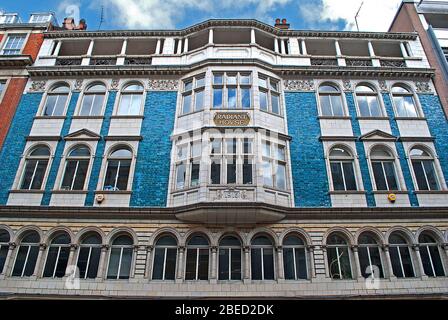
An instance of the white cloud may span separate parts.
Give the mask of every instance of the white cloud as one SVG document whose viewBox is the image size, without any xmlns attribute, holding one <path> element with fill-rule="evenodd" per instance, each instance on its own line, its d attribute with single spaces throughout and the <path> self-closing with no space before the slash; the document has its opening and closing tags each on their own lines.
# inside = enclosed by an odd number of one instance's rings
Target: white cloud
<svg viewBox="0 0 448 320">
<path fill-rule="evenodd" d="M 346 30 L 356 30 L 355 16 L 362 2 L 364 2 L 357 19 L 360 31 L 387 31 L 397 11 L 402 0 L 321 0 L 321 4 L 312 4 L 302 5 L 301 10 L 302 14 L 307 21 L 316 23 L 322 20 L 336 22 L 342 19 L 346 22 L 345 27 Z"/>
<path fill-rule="evenodd" d="M 231 10 L 239 16 L 244 15 L 248 17 L 265 20 L 264 19 L 272 18 L 266 14 L 277 7 L 293 2 L 295 0 L 223 0 L 219 1 L 201 0 L 109 0 L 103 2 L 105 7 L 111 18 L 118 20 L 113 24 L 121 24 L 126 27 L 131 29 L 142 28 L 158 29 L 175 28 L 177 23 L 181 21 L 188 9 L 192 9 L 196 10 L 200 13 L 206 13 L 211 16 L 215 13 L 225 10 Z M 254 8 L 255 10 L 248 10 Z"/>
</svg>

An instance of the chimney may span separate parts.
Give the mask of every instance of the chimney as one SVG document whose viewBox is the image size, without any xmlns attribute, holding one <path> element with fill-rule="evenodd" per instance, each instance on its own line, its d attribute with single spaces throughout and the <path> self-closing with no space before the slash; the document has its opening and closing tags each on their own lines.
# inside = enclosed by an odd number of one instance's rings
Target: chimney
<svg viewBox="0 0 448 320">
<path fill-rule="evenodd" d="M 87 26 L 86 21 L 85 19 L 81 19 L 79 22 L 79 24 L 77 28 L 79 30 L 87 30 Z"/>
<path fill-rule="evenodd" d="M 275 27 L 280 29 L 287 30 L 290 28 L 290 24 L 287 23 L 287 19 L 283 18 L 280 23 L 280 19 L 278 17 L 275 21 L 275 25 L 274 25 Z"/>
<path fill-rule="evenodd" d="M 65 17 L 64 20 L 62 27 L 66 30 L 85 30 L 87 29 L 87 25 L 85 19 L 81 19 L 78 26 L 76 26 L 74 19 L 75 18 L 69 17 Z"/>
</svg>

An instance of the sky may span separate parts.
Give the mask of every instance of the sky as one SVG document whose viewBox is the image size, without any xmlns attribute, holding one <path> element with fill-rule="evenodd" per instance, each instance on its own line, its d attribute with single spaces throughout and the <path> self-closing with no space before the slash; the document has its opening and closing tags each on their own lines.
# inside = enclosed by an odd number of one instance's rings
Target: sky
<svg viewBox="0 0 448 320">
<path fill-rule="evenodd" d="M 359 31 L 387 31 L 402 0 L 212 0 L 86 0 L 0 0 L 0 9 L 6 12 L 18 12 L 23 21 L 27 21 L 31 12 L 55 12 L 58 22 L 62 23 L 64 17 L 73 16 L 77 21 L 80 17 L 86 19 L 88 30 L 125 29 L 181 29 L 211 18 L 248 18 L 255 19 L 273 25 L 275 18 L 286 18 L 292 29 L 347 30 L 357 30 L 354 18 L 362 3 L 358 18 Z M 100 26 L 101 14 L 103 13 L 103 21 Z"/>
</svg>

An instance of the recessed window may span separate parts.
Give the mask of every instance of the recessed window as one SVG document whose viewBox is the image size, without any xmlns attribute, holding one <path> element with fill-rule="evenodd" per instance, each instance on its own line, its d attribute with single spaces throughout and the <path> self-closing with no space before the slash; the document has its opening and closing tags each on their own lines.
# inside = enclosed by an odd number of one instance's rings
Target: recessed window
<svg viewBox="0 0 448 320">
<path fill-rule="evenodd" d="M 199 185 L 199 179 L 201 154 L 202 142 L 199 140 L 185 144 L 177 145 L 177 155 L 175 167 L 175 188 L 178 190 L 183 189 L 189 187 L 195 187 Z"/>
<path fill-rule="evenodd" d="M 21 180 L 20 185 L 20 189 L 25 190 L 41 190 L 43 186 L 43 183 L 47 169 L 50 157 L 50 151 L 48 147 L 44 146 L 38 146 L 32 150 L 26 158 L 25 163 L 24 169 Z"/>
<path fill-rule="evenodd" d="M 120 191 L 127 190 L 131 164 L 132 162 L 132 152 L 127 148 L 121 148 L 112 152 L 108 157 L 107 166 L 104 184 L 104 190 L 109 191 Z"/>
<path fill-rule="evenodd" d="M 1 52 L 2 55 L 18 55 L 20 54 L 25 41 L 26 35 L 20 34 L 12 34 L 8 36 L 8 37 Z"/>
<path fill-rule="evenodd" d="M 383 269 L 381 255 L 381 248 L 378 242 L 376 241 L 374 236 L 369 233 L 364 233 L 359 236 L 358 244 L 359 243 L 358 251 L 361 273 L 364 278 L 384 278 L 384 274 Z"/>
<path fill-rule="evenodd" d="M 252 280 L 275 280 L 274 261 L 274 248 L 272 240 L 266 236 L 260 235 L 254 238 L 251 243 L 251 268 Z"/>
<path fill-rule="evenodd" d="M 204 97 L 205 99 L 204 91 L 205 93 L 205 75 L 201 75 L 184 81 L 184 89 L 182 95 L 182 107 L 181 114 L 187 114 L 193 112 L 200 111 L 204 109 L 205 102 Z"/>
<path fill-rule="evenodd" d="M 258 78 L 259 94 L 260 109 L 264 111 L 270 112 L 279 115 L 281 114 L 280 104 L 279 81 L 273 78 L 268 77 L 260 74 Z"/>
<path fill-rule="evenodd" d="M 250 109 L 252 106 L 252 81 L 250 73 L 236 72 L 230 73 L 213 73 L 213 85 L 212 83 L 213 101 L 212 108 L 217 109 Z"/>
<path fill-rule="evenodd" d="M 9 232 L 3 229 L 0 229 L 0 274 L 4 272 L 3 271 L 7 255 L 9 250 L 9 246 L 10 238 Z"/>
<path fill-rule="evenodd" d="M 360 85 L 356 87 L 356 100 L 358 105 L 359 113 L 360 117 L 380 117 L 383 115 L 381 109 L 377 92 L 370 86 L 366 85 Z"/>
<path fill-rule="evenodd" d="M 328 237 L 327 244 L 327 248 L 326 250 L 327 254 L 328 266 L 331 279 L 352 279 L 351 263 L 349 253 L 349 247 L 347 241 L 341 236 L 337 234 L 332 234 Z"/>
<path fill-rule="evenodd" d="M 220 240 L 219 247 L 219 280 L 242 280 L 242 250 L 241 243 L 239 239 L 233 236 L 227 236 Z"/>
<path fill-rule="evenodd" d="M 336 86 L 329 84 L 324 84 L 319 87 L 319 98 L 321 110 L 321 115 L 323 116 L 340 117 L 345 115 L 341 92 Z"/>
<path fill-rule="evenodd" d="M 79 114 L 81 116 L 96 116 L 101 115 L 104 103 L 106 92 L 106 87 L 102 84 L 95 84 L 88 87 L 83 96 L 81 107 Z"/>
<path fill-rule="evenodd" d="M 426 233 L 422 233 L 419 237 L 419 245 L 420 249 L 419 251 L 421 258 L 425 274 L 431 277 L 441 277 L 445 276 L 445 274 L 442 262 L 439 246 L 437 242 L 431 235 Z"/>
<path fill-rule="evenodd" d="M 45 116 L 64 116 L 65 110 L 67 104 L 70 88 L 66 85 L 58 85 L 50 90 L 47 94 L 43 114 Z"/>
<path fill-rule="evenodd" d="M 66 159 L 66 164 L 61 186 L 61 190 L 83 190 L 85 183 L 88 169 L 90 161 L 90 151 L 87 147 L 83 146 L 79 146 L 71 150 Z"/>
<path fill-rule="evenodd" d="M 107 277 L 107 279 L 129 279 L 131 271 L 132 265 L 134 247 L 132 238 L 127 235 L 122 235 L 115 238 L 111 244 Z"/>
<path fill-rule="evenodd" d="M 80 245 L 77 262 L 77 266 L 79 269 L 80 274 L 79 275 L 81 279 L 94 279 L 97 277 L 98 273 L 99 264 L 101 256 L 102 244 L 101 237 L 96 233 L 90 233 L 82 238 Z"/>
<path fill-rule="evenodd" d="M 388 190 L 390 191 L 399 190 L 399 187 L 395 167 L 395 159 L 391 152 L 384 148 L 380 147 L 376 147 L 372 149 L 370 157 L 371 159 L 372 168 L 375 180 L 376 190 Z"/>
<path fill-rule="evenodd" d="M 395 107 L 397 117 L 418 117 L 419 115 L 415 101 L 414 96 L 412 92 L 406 88 L 402 86 L 394 86 L 392 89 L 392 95 Z"/>
<path fill-rule="evenodd" d="M 357 186 L 355 173 L 354 168 L 354 159 L 352 155 L 349 151 L 344 148 L 340 147 L 336 147 L 331 150 L 329 155 L 330 157 L 330 166 L 332 178 L 333 186 L 333 190 L 338 191 L 350 191 L 357 190 Z"/>
<path fill-rule="evenodd" d="M 142 85 L 138 84 L 130 84 L 125 87 L 122 91 L 120 96 L 119 107 L 118 105 L 117 115 L 141 115 L 141 110 L 143 99 L 144 89 Z"/>
<path fill-rule="evenodd" d="M 35 231 L 28 231 L 21 239 L 17 250 L 17 254 L 16 256 L 12 273 L 12 277 L 29 277 L 33 275 L 35 270 L 40 246 L 40 238 L 39 234 Z"/>
<path fill-rule="evenodd" d="M 397 233 L 390 234 L 389 241 L 390 245 L 389 247 L 389 251 L 394 275 L 398 278 L 407 278 L 415 276 L 414 269 L 411 256 L 410 248 L 410 244 L 406 241 L 404 237 Z"/>
<path fill-rule="evenodd" d="M 209 272 L 209 255 L 210 249 L 208 240 L 204 236 L 200 235 L 193 235 L 187 243 L 186 257 L 185 278 L 187 280 L 208 280 Z"/>
<path fill-rule="evenodd" d="M 262 163 L 264 183 L 265 186 L 283 190 L 287 190 L 286 169 L 286 147 L 287 146 L 273 143 L 269 141 L 262 141 Z"/>
<path fill-rule="evenodd" d="M 49 246 L 44 270 L 43 277 L 56 278 L 61 278 L 65 276 L 66 270 L 68 264 L 68 260 L 70 252 L 70 236 L 66 233 L 62 233 L 54 238 L 51 242 Z"/>
<path fill-rule="evenodd" d="M 440 190 L 440 186 L 434 164 L 434 160 L 430 153 L 425 150 L 421 148 L 413 148 L 410 152 L 411 161 L 414 173 L 415 178 L 417 183 L 418 190 Z"/>
<path fill-rule="evenodd" d="M 290 280 L 308 279 L 307 265 L 306 250 L 304 241 L 300 238 L 293 235 L 289 235 L 284 239 L 283 244 L 283 259 L 285 279 Z"/>
<path fill-rule="evenodd" d="M 152 280 L 175 280 L 175 276 L 177 257 L 177 241 L 172 235 L 166 235 L 159 238 L 156 243 L 154 253 L 153 267 L 153 271 Z"/>
</svg>

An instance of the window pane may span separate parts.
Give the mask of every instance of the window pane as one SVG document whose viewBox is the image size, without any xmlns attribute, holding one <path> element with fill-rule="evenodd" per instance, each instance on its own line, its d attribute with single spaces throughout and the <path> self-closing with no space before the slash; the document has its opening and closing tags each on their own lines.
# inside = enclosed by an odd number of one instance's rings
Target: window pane
<svg viewBox="0 0 448 320">
<path fill-rule="evenodd" d="M 227 75 L 227 85 L 236 85 L 237 83 L 237 79 L 236 79 L 237 77 L 235 73 L 235 75 L 231 74 L 233 75 Z"/>
<path fill-rule="evenodd" d="M 251 251 L 251 266 L 252 280 L 262 280 L 262 271 L 261 266 L 262 262 L 261 257 L 261 249 L 259 248 L 252 248 Z"/>
<path fill-rule="evenodd" d="M 131 160 L 121 160 L 120 163 L 120 169 L 118 174 L 117 185 L 118 190 L 127 190 L 128 181 L 129 175 L 130 170 Z"/>
<path fill-rule="evenodd" d="M 36 190 L 40 190 L 42 186 L 48 162 L 47 160 L 39 160 L 36 168 L 30 189 Z"/>
<path fill-rule="evenodd" d="M 396 108 L 396 112 L 398 117 L 405 117 L 407 116 L 406 109 L 405 109 L 403 97 L 393 97 L 393 100 Z"/>
<path fill-rule="evenodd" d="M 198 276 L 198 280 L 208 280 L 209 259 L 209 249 L 199 249 L 199 257 Z"/>
<path fill-rule="evenodd" d="M 242 253 L 240 249 L 233 248 L 232 250 L 231 248 L 231 280 L 241 280 L 241 255 Z"/>
<path fill-rule="evenodd" d="M 94 99 L 94 95 L 85 95 L 83 99 L 83 100 L 80 112 L 79 114 L 82 116 L 89 116 L 91 111 L 91 107 Z"/>
<path fill-rule="evenodd" d="M 273 249 L 268 249 L 264 248 L 263 251 L 263 257 L 264 275 L 264 279 L 267 280 L 274 280 L 274 262 Z"/>
<path fill-rule="evenodd" d="M 183 98 L 183 104 L 182 113 L 185 114 L 191 112 L 191 92 L 190 94 L 184 95 Z"/>
<path fill-rule="evenodd" d="M 44 109 L 44 116 L 52 116 L 55 108 L 57 97 L 56 95 L 48 95 L 46 101 Z"/>
<path fill-rule="evenodd" d="M 294 249 L 292 248 L 284 248 L 283 251 L 283 258 L 285 279 L 291 280 L 295 280 L 296 279 L 294 267 Z"/>
<path fill-rule="evenodd" d="M 357 190 L 357 188 L 355 176 L 354 172 L 353 163 L 351 162 L 344 162 L 343 164 L 344 174 L 346 186 L 346 190 Z"/>
<path fill-rule="evenodd" d="M 358 96 L 357 99 L 360 115 L 362 117 L 367 117 L 371 116 L 368 103 L 367 101 L 367 97 L 363 96 Z"/>
<path fill-rule="evenodd" d="M 200 167 L 200 163 L 192 163 L 191 166 L 191 186 L 195 186 L 199 185 L 199 177 Z"/>
<path fill-rule="evenodd" d="M 195 111 L 198 111 L 203 109 L 204 103 L 204 91 L 197 91 L 195 94 Z"/>
<path fill-rule="evenodd" d="M 53 112 L 53 116 L 60 116 L 64 115 L 64 114 L 66 103 L 68 96 L 66 95 L 58 95 L 57 98 L 55 107 Z"/>
<path fill-rule="evenodd" d="M 381 162 L 372 162 L 372 167 L 374 175 L 376 186 L 377 190 L 387 190 L 386 180 L 385 179 L 382 164 Z"/>
<path fill-rule="evenodd" d="M 213 108 L 222 108 L 222 103 L 223 97 L 222 99 L 223 94 L 223 90 L 221 89 L 215 89 L 217 88 L 213 89 Z"/>
<path fill-rule="evenodd" d="M 167 249 L 166 259 L 165 274 L 165 280 L 175 280 L 176 263 L 177 259 L 177 249 L 173 248 L 168 248 L 170 249 Z"/>
<path fill-rule="evenodd" d="M 242 108 L 251 108 L 251 90 L 248 88 L 242 88 L 241 91 L 241 104 Z"/>
<path fill-rule="evenodd" d="M 221 165 L 219 161 L 220 160 L 213 160 L 211 164 L 211 184 L 219 184 L 221 183 L 220 179 L 221 173 Z"/>
<path fill-rule="evenodd" d="M 57 260 L 58 253 L 59 249 L 59 247 L 49 247 L 46 261 L 44 270 L 43 277 L 53 277 L 53 275 L 55 267 Z"/>
<path fill-rule="evenodd" d="M 322 95 L 321 93 L 320 98 L 321 111 L 323 116 L 333 116 L 331 107 L 330 96 L 328 95 Z"/>
<path fill-rule="evenodd" d="M 372 270 L 370 270 L 370 264 L 367 249 L 368 251 L 367 247 L 359 247 L 358 252 L 360 267 L 362 276 L 367 279 L 372 272 Z"/>
<path fill-rule="evenodd" d="M 236 183 L 236 157 L 232 157 L 234 158 L 227 159 L 227 182 L 228 184 L 232 184 Z"/>
<path fill-rule="evenodd" d="M 259 94 L 260 102 L 260 109 L 266 111 L 268 110 L 268 104 L 267 97 L 267 93 L 263 91 L 260 91 L 260 96 Z"/>
<path fill-rule="evenodd" d="M 121 266 L 120 271 L 119 279 L 128 279 L 130 275 L 130 273 L 132 262 L 132 248 L 124 248 L 123 250 Z"/>
<path fill-rule="evenodd" d="M 344 114 L 342 100 L 341 96 L 337 95 L 333 95 L 331 96 L 330 96 L 333 113 L 334 116 L 343 116 Z"/>
<path fill-rule="evenodd" d="M 389 186 L 389 190 L 399 190 L 396 178 L 394 162 L 383 162 L 383 164 L 387 180 Z"/>
<path fill-rule="evenodd" d="M 78 164 L 78 168 L 76 176 L 74 182 L 73 186 L 73 190 L 83 190 L 89 164 L 89 160 L 80 160 Z"/>
<path fill-rule="evenodd" d="M 276 114 L 280 114 L 280 107 L 279 96 L 274 94 L 271 94 L 271 105 L 272 109 L 271 111 Z"/>
<path fill-rule="evenodd" d="M 269 161 L 264 161 L 263 164 L 263 171 L 264 185 L 272 187 L 273 185 L 272 169 L 271 164 Z"/>
<path fill-rule="evenodd" d="M 427 161 L 422 161 L 425 171 L 427 179 L 429 184 L 430 190 L 439 190 L 439 188 L 436 175 L 434 168 L 434 165 L 432 160 L 425 160 Z"/>
<path fill-rule="evenodd" d="M 420 190 L 429 190 L 429 187 L 426 181 L 424 172 L 423 165 L 422 161 L 414 160 L 413 159 L 412 163 L 416 180 L 417 180 L 418 188 Z"/>
<path fill-rule="evenodd" d="M 132 95 L 127 94 L 121 96 L 120 102 L 117 113 L 119 115 L 128 115 L 129 113 L 132 97 Z"/>
<path fill-rule="evenodd" d="M 153 266 L 153 277 L 151 277 L 155 280 L 163 280 L 163 270 L 165 255 L 165 248 L 156 248 L 155 250 Z"/>
<path fill-rule="evenodd" d="M 29 189 L 33 178 L 34 171 L 36 167 L 37 163 L 37 160 L 27 160 L 26 163 L 24 171 L 21 185 L 20 189 Z"/>
<path fill-rule="evenodd" d="M 24 270 L 25 264 L 25 259 L 26 259 L 29 248 L 29 246 L 23 245 L 21 245 L 18 249 L 17 255 L 12 274 L 12 276 L 22 276 L 22 271 Z M 32 275 L 30 274 L 31 275 L 26 275 L 28 276 Z"/>
<path fill-rule="evenodd" d="M 228 88 L 227 91 L 228 96 L 227 103 L 227 107 L 230 108 L 236 108 L 237 104 L 236 102 L 237 102 L 236 88 Z"/>
<path fill-rule="evenodd" d="M 340 190 L 345 190 L 345 188 L 342 174 L 342 167 L 340 162 L 331 162 L 330 164 L 332 177 L 333 185 L 333 189 L 337 191 Z"/>
<path fill-rule="evenodd" d="M 186 269 L 186 274 L 185 276 L 186 280 L 195 280 L 196 278 L 196 268 L 197 254 L 197 250 L 195 249 L 187 249 Z"/>
<path fill-rule="evenodd" d="M 188 91 L 192 90 L 193 86 L 193 82 L 191 80 L 184 83 L 184 90 L 186 91 Z"/>
<path fill-rule="evenodd" d="M 214 74 L 213 77 L 213 84 L 219 84 L 217 85 L 223 84 L 223 75 L 221 74 Z"/>
<path fill-rule="evenodd" d="M 115 181 L 118 169 L 119 161 L 117 160 L 109 160 L 106 172 L 105 180 L 104 185 L 104 190 L 115 190 Z"/>
<path fill-rule="evenodd" d="M 0 273 L 4 272 L 3 271 L 4 266 L 6 258 L 7 255 L 9 250 L 8 245 L 1 245 L 0 248 Z"/>
<path fill-rule="evenodd" d="M 250 75 L 240 74 L 240 84 L 250 84 L 251 82 L 251 80 Z"/>
<path fill-rule="evenodd" d="M 419 116 L 417 114 L 415 105 L 413 97 L 409 96 L 404 96 L 403 99 L 404 108 L 406 109 L 406 113 L 408 117 L 415 117 Z"/>
<path fill-rule="evenodd" d="M 244 138 L 243 143 L 243 152 L 244 154 L 248 154 L 252 153 L 252 143 L 253 143 L 252 139 Z"/>
<path fill-rule="evenodd" d="M 350 262 L 348 250 L 347 246 L 343 248 L 339 248 L 340 260 L 342 276 L 343 279 L 351 279 L 352 277 Z"/>
<path fill-rule="evenodd" d="M 221 152 L 221 144 L 222 140 L 220 139 L 211 139 L 211 154 L 220 154 Z"/>
<path fill-rule="evenodd" d="M 182 163 L 180 164 L 178 164 L 176 170 L 176 189 L 182 189 L 185 187 L 186 169 L 186 165 Z"/>
<path fill-rule="evenodd" d="M 276 158 L 279 160 L 285 161 L 286 160 L 285 151 L 285 146 L 279 145 L 277 145 L 276 148 Z"/>
<path fill-rule="evenodd" d="M 267 88 L 267 79 L 262 77 L 259 77 L 258 83 L 260 84 L 258 85 L 264 88 Z"/>
<path fill-rule="evenodd" d="M 101 256 L 101 248 L 99 247 L 96 247 L 92 248 L 89 264 L 87 276 L 87 278 L 92 279 L 96 278 L 97 276 L 100 258 Z"/>
<path fill-rule="evenodd" d="M 408 277 L 414 277 L 414 272 L 411 259 L 410 252 L 408 247 L 401 247 L 399 248 L 400 250 L 401 256 L 403 263 L 403 267 L 405 272 L 405 276 Z"/>
<path fill-rule="evenodd" d="M 340 279 L 342 278 L 339 270 L 338 257 L 336 250 L 336 248 L 330 247 L 332 248 L 327 248 L 327 254 L 330 277 L 333 279 Z"/>
<path fill-rule="evenodd" d="M 226 139 L 226 153 L 229 154 L 236 154 L 237 148 L 237 142 L 236 138 L 232 138 L 234 139 Z"/>
<path fill-rule="evenodd" d="M 57 259 L 57 264 L 56 268 L 55 277 L 60 278 L 64 277 L 65 275 L 66 269 L 67 267 L 70 250 L 70 248 L 68 247 L 61 247 L 58 260 Z"/>
<path fill-rule="evenodd" d="M 200 78 L 196 78 L 196 88 L 202 87 L 205 86 L 205 78 L 203 77 L 198 77 Z"/>
<path fill-rule="evenodd" d="M 432 260 L 436 274 L 436 276 L 445 276 L 445 272 L 444 271 L 442 262 L 438 246 L 429 246 L 429 249 Z"/>
<path fill-rule="evenodd" d="M 306 253 L 304 248 L 296 248 L 295 250 L 296 260 L 296 264 L 297 274 L 299 279 L 307 279 L 308 277 L 307 272 Z"/>
<path fill-rule="evenodd" d="M 378 117 L 382 116 L 382 115 L 378 99 L 376 96 L 368 96 L 367 99 L 369 105 L 371 117 Z"/>
<path fill-rule="evenodd" d="M 279 189 L 285 190 L 286 188 L 286 169 L 285 165 L 281 164 L 277 164 L 276 183 L 276 187 Z"/>
<path fill-rule="evenodd" d="M 220 249 L 219 252 L 219 280 L 229 280 L 229 250 L 231 249 Z"/>
<path fill-rule="evenodd" d="M 253 183 L 252 178 L 252 160 L 246 157 L 245 157 L 243 165 L 243 184 L 251 184 Z"/>
</svg>

